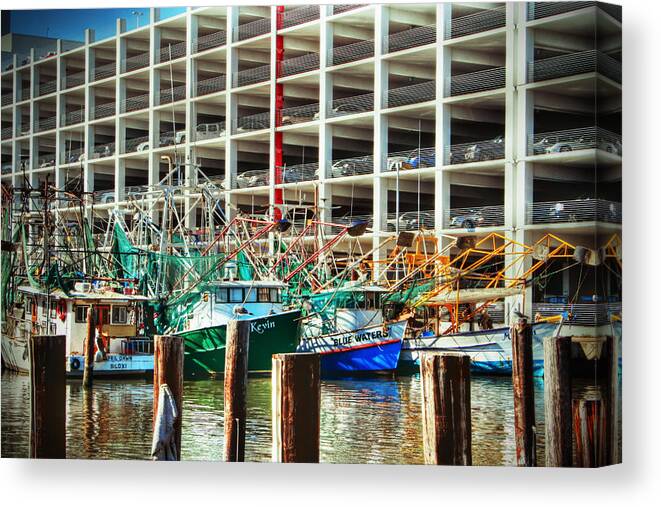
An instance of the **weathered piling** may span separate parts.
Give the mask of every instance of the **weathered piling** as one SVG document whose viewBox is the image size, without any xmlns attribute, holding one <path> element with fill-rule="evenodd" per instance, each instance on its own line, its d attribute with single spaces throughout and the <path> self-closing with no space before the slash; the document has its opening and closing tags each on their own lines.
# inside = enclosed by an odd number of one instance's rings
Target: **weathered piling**
<svg viewBox="0 0 661 507">
<path fill-rule="evenodd" d="M 29 340 L 30 354 L 31 394 L 31 422 L 30 457 L 35 458 L 62 459 L 66 458 L 66 373 L 65 369 L 66 353 L 66 338 L 62 335 L 56 336 L 31 336 Z"/>
<path fill-rule="evenodd" d="M 83 388 L 87 389 L 92 387 L 93 379 L 94 356 L 95 336 L 95 328 L 94 307 L 90 306 L 87 311 L 87 331 L 85 343 L 83 381 Z"/>
<path fill-rule="evenodd" d="M 592 392 L 580 399 L 574 399 L 572 403 L 572 414 L 575 445 L 574 452 L 574 467 L 594 468 L 607 465 L 608 414 L 607 405 L 603 400 L 599 392 Z"/>
<path fill-rule="evenodd" d="M 272 362 L 272 417 L 273 445 L 272 458 L 274 462 L 291 463 L 319 463 L 320 425 L 320 361 L 318 353 L 293 353 L 291 354 L 274 354 Z"/>
<path fill-rule="evenodd" d="M 517 466 L 536 466 L 536 432 L 534 402 L 533 371 L 533 352 L 532 347 L 533 333 L 532 328 L 525 319 L 521 319 L 511 328 L 510 333 L 512 345 L 512 378 L 514 401 L 514 416 L 516 451 L 516 460 Z"/>
<path fill-rule="evenodd" d="M 471 436 L 470 359 L 468 355 L 457 353 L 422 352 L 420 356 L 422 391 L 422 410 L 424 458 L 426 464 L 453 465 L 472 465 Z"/>
<path fill-rule="evenodd" d="M 183 387 L 184 345 L 183 338 L 179 336 L 167 336 L 159 335 L 155 337 L 154 352 L 154 370 L 153 387 L 154 391 L 153 402 L 153 421 L 155 426 L 158 419 L 158 406 L 160 394 L 160 386 L 167 384 L 175 403 L 177 415 L 173 423 L 175 439 L 174 437 L 177 460 L 181 460 L 181 426 L 183 403 Z"/>
<path fill-rule="evenodd" d="M 602 348 L 602 361 L 606 370 L 603 376 L 602 390 L 606 408 L 606 414 L 607 420 L 605 442 L 605 465 L 615 464 L 620 462 L 618 437 L 619 433 L 619 398 L 618 379 L 619 361 L 618 357 L 619 353 L 619 348 L 618 337 L 614 336 L 607 336 L 604 344 Z"/>
<path fill-rule="evenodd" d="M 544 397 L 546 438 L 545 443 L 546 455 L 545 464 L 549 467 L 567 467 L 572 465 L 571 388 L 571 337 L 549 337 L 544 340 Z"/>
<path fill-rule="evenodd" d="M 232 462 L 245 462 L 245 439 L 247 410 L 246 406 L 248 370 L 248 361 L 250 326 L 250 322 L 245 320 L 230 320 L 227 326 L 227 332 L 225 356 L 224 387 L 224 423 L 225 445 L 225 461 Z"/>
</svg>

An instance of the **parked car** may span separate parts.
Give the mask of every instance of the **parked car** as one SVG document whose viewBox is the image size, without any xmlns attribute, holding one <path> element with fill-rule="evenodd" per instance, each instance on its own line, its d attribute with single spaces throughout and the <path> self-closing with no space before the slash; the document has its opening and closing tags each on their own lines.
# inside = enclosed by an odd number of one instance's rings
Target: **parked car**
<svg viewBox="0 0 661 507">
<path fill-rule="evenodd" d="M 115 195 L 114 191 L 106 191 L 104 192 L 100 193 L 98 197 L 98 202 L 101 204 L 107 204 L 115 201 Z"/>
<path fill-rule="evenodd" d="M 149 141 L 147 141 L 140 143 L 135 150 L 139 152 L 148 150 L 150 145 Z"/>
<path fill-rule="evenodd" d="M 347 159 L 340 160 L 334 163 L 331 168 L 331 175 L 333 178 L 347 176 L 351 176 L 363 173 L 360 169 L 365 167 L 372 162 L 365 158 L 353 158 Z"/>
<path fill-rule="evenodd" d="M 6 164 L 3 164 L 1 169 L 1 173 L 4 174 L 13 172 L 12 171 L 12 164 L 10 163 Z"/>
<path fill-rule="evenodd" d="M 269 175 L 268 170 L 265 169 L 261 170 L 252 170 L 248 171 L 238 174 L 236 179 L 238 188 L 244 188 L 261 186 L 268 185 L 269 181 Z"/>
<path fill-rule="evenodd" d="M 557 136 L 546 136 L 533 144 L 533 154 L 537 155 L 542 154 L 546 154 L 568 152 L 580 149 L 584 149 L 586 147 L 586 143 L 583 137 L 581 136 L 574 139 L 561 139 Z"/>
<path fill-rule="evenodd" d="M 196 140 L 203 140 L 212 138 L 216 138 L 222 136 L 225 132 L 225 122 L 219 122 L 217 123 L 209 123 L 201 124 L 196 127 Z"/>
<path fill-rule="evenodd" d="M 387 171 L 394 171 L 403 169 L 407 169 L 411 166 L 408 165 L 409 160 L 409 156 L 391 156 L 393 157 L 388 157 L 387 162 Z"/>
<path fill-rule="evenodd" d="M 286 125 L 292 125 L 297 123 L 301 123 L 311 121 L 314 119 L 318 119 L 318 113 L 314 114 L 316 115 L 302 113 L 297 114 L 283 115 L 281 119 L 281 125 L 285 126 Z"/>
<path fill-rule="evenodd" d="M 484 218 L 481 212 L 476 210 L 471 210 L 466 213 L 461 215 L 457 215 L 451 218 L 450 223 L 450 228 L 461 228 L 472 229 L 480 226 L 484 223 Z"/>
<path fill-rule="evenodd" d="M 65 156 L 65 163 L 68 164 L 84 161 L 85 157 L 85 153 L 71 153 Z"/>
<path fill-rule="evenodd" d="M 114 151 L 114 146 L 110 145 L 103 145 L 95 147 L 93 152 L 94 158 L 101 158 L 113 155 Z"/>
<path fill-rule="evenodd" d="M 617 141 L 611 141 L 607 140 L 603 139 L 599 139 L 597 146 L 598 149 L 605 151 L 609 153 L 620 155 L 622 154 L 622 147 L 621 142 Z"/>
<path fill-rule="evenodd" d="M 467 162 L 471 162 L 501 159 L 504 155 L 504 136 L 499 135 L 490 140 L 473 144 L 467 147 L 464 153 L 464 160 Z"/>
<path fill-rule="evenodd" d="M 399 222 L 399 231 L 411 231 L 423 229 L 431 229 L 434 225 L 434 217 L 433 213 L 426 211 L 410 211 L 401 213 L 398 219 L 388 219 L 386 225 L 386 229 L 391 232 L 395 232 L 397 229 L 397 222 Z"/>
<path fill-rule="evenodd" d="M 175 144 L 180 144 L 185 142 L 186 138 L 186 132 L 182 130 L 175 133 L 173 137 L 172 132 L 164 132 L 160 134 L 159 141 L 159 147 L 167 146 Z"/>
<path fill-rule="evenodd" d="M 50 167 L 55 165 L 55 160 L 54 158 L 52 159 L 46 160 L 40 164 L 39 168 L 45 168 Z"/>
<path fill-rule="evenodd" d="M 408 155 L 408 159 L 407 164 L 410 168 L 415 169 L 425 167 L 435 167 L 436 163 L 435 158 L 435 154 L 433 150 L 425 149 L 420 150 L 414 150 Z"/>
<path fill-rule="evenodd" d="M 316 179 L 318 175 L 318 169 L 314 167 L 285 167 L 282 172 L 282 183 L 290 183 L 308 181 Z"/>
</svg>

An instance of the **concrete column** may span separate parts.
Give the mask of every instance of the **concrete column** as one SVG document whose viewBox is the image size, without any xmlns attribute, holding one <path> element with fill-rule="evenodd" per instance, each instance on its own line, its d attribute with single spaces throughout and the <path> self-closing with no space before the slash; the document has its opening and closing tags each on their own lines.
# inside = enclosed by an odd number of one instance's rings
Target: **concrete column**
<svg viewBox="0 0 661 507">
<path fill-rule="evenodd" d="M 150 36 L 149 42 L 150 46 L 149 88 L 151 92 L 149 98 L 148 121 L 149 152 L 148 161 L 148 184 L 151 189 L 157 185 L 160 180 L 160 156 L 152 151 L 158 146 L 160 128 L 158 114 L 154 109 L 158 102 L 158 97 L 160 89 L 160 81 L 158 72 L 154 69 L 154 65 L 158 63 L 160 55 L 160 32 L 154 25 L 160 15 L 160 10 L 156 8 L 150 8 L 150 24 L 149 28 Z M 157 217 L 154 207 L 152 211 L 151 219 L 156 221 Z"/>
<path fill-rule="evenodd" d="M 383 55 L 387 53 L 387 39 L 389 23 L 389 6 L 380 4 L 375 6 L 375 52 L 374 75 L 374 116 L 373 149 L 374 171 L 373 203 L 374 225 L 373 248 L 377 248 L 381 242 L 380 232 L 386 230 L 388 189 L 387 180 L 380 176 L 387 164 L 388 142 L 388 117 L 382 114 L 382 107 L 387 94 L 388 86 L 388 73 L 387 62 L 383 60 Z M 375 263 L 374 274 L 375 279 L 380 275 L 380 261 L 386 258 L 387 252 L 382 247 L 374 251 L 373 259 Z"/>
<path fill-rule="evenodd" d="M 270 214 L 272 218 L 275 216 L 275 175 L 276 171 L 275 148 L 276 108 L 276 94 L 277 72 L 276 45 L 278 20 L 276 6 L 271 6 L 271 30 L 270 45 L 271 49 L 270 54 L 270 89 L 269 104 L 270 118 L 269 141 L 269 202 Z M 287 213 L 281 208 L 282 216 Z M 273 247 L 273 241 L 270 241 L 270 246 Z"/>
<path fill-rule="evenodd" d="M 186 14 L 186 75 L 185 130 L 186 134 L 184 146 L 184 155 L 185 165 L 184 167 L 186 192 L 187 196 L 185 202 L 184 212 L 186 215 L 185 224 L 188 229 L 197 227 L 197 220 L 196 209 L 192 209 L 194 200 L 189 196 L 191 187 L 197 184 L 197 170 L 195 165 L 194 150 L 191 143 L 194 141 L 195 127 L 194 105 L 191 100 L 194 97 L 197 86 L 195 62 L 192 57 L 194 50 L 194 42 L 197 35 L 197 28 L 198 18 L 191 13 L 191 8 L 188 8 Z"/>
<path fill-rule="evenodd" d="M 319 143 L 318 147 L 319 173 L 319 182 L 318 204 L 320 211 L 320 217 L 323 222 L 332 222 L 332 192 L 330 168 L 332 161 L 332 127 L 326 123 L 328 105 L 332 99 L 333 91 L 332 74 L 327 69 L 332 52 L 333 42 L 333 25 L 327 21 L 328 7 L 322 5 L 320 15 L 320 40 L 319 44 L 320 56 L 319 114 Z"/>
<path fill-rule="evenodd" d="M 444 103 L 443 98 L 450 79 L 450 49 L 443 44 L 444 35 L 451 20 L 451 4 L 445 3 L 436 5 L 436 60 L 435 79 L 436 83 L 435 120 L 435 177 L 434 214 L 435 232 L 440 246 L 443 241 L 442 230 L 446 228 L 445 220 L 450 208 L 450 172 L 443 171 L 443 167 L 446 163 L 445 153 L 449 150 L 451 139 L 451 126 L 450 117 L 451 106 Z"/>
<path fill-rule="evenodd" d="M 114 158 L 115 168 L 114 172 L 115 176 L 114 182 L 115 186 L 114 190 L 115 196 L 114 204 L 116 209 L 119 208 L 119 202 L 126 200 L 125 191 L 126 187 L 125 176 L 126 170 L 125 163 L 125 159 L 121 159 L 118 155 L 122 152 L 125 145 L 125 121 L 117 114 L 115 122 L 115 156 Z M 119 110 L 121 102 L 125 97 L 120 85 L 120 81 L 121 63 L 125 56 L 125 40 L 120 36 L 126 29 L 126 21 L 123 19 L 116 19 L 116 71 L 115 76 L 116 98 L 119 96 L 122 100 L 116 100 L 116 112 Z"/>
<path fill-rule="evenodd" d="M 65 152 L 63 149 L 63 136 L 61 130 L 62 125 L 63 127 L 65 102 L 61 92 L 64 88 L 63 79 L 65 75 L 63 67 L 63 60 L 61 56 L 62 50 L 62 39 L 56 40 L 56 87 L 57 91 L 56 96 L 56 122 L 55 139 L 55 164 L 54 168 L 55 174 L 55 188 L 59 190 L 64 190 L 64 171 L 59 167 L 64 161 Z"/>
<path fill-rule="evenodd" d="M 89 125 L 91 111 L 90 102 L 90 96 L 93 92 L 90 86 L 93 63 L 93 52 L 89 45 L 94 41 L 95 35 L 94 30 L 86 29 L 84 33 L 85 49 L 85 62 L 84 66 L 85 70 L 85 121 L 83 125 L 83 141 L 85 155 L 83 159 L 83 192 L 90 193 L 94 191 L 94 166 L 90 164 L 90 159 L 93 153 L 94 141 L 93 128 Z M 92 226 L 92 218 L 90 208 L 86 207 L 85 216 Z M 94 198 L 90 194 L 86 202 L 92 203 Z"/>
<path fill-rule="evenodd" d="M 35 167 L 37 154 L 35 150 L 34 136 L 35 132 L 35 125 L 37 121 L 37 107 L 34 100 L 38 94 L 38 71 L 34 64 L 35 60 L 35 51 L 33 47 L 30 51 L 30 76 L 32 91 L 32 97 L 29 103 L 29 135 L 28 139 L 29 145 L 29 154 L 28 167 L 30 171 Z"/>
<path fill-rule="evenodd" d="M 226 125 L 225 164 L 225 214 L 227 220 L 231 220 L 236 214 L 237 199 L 232 190 L 235 185 L 237 170 L 237 142 L 231 138 L 233 126 L 237 118 L 238 109 L 237 104 L 237 98 L 233 91 L 233 79 L 238 70 L 238 51 L 234 46 L 234 34 L 238 27 L 239 19 L 239 6 L 227 6 L 227 23 L 226 36 L 227 40 L 226 95 L 226 115 L 225 119 Z"/>
</svg>

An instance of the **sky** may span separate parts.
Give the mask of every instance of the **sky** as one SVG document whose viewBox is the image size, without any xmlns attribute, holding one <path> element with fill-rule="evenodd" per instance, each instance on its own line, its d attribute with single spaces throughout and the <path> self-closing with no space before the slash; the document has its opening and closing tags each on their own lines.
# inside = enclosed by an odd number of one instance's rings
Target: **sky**
<svg viewBox="0 0 661 507">
<path fill-rule="evenodd" d="M 84 28 L 91 28 L 95 30 L 95 39 L 100 40 L 114 35 L 116 28 L 116 18 L 122 18 L 126 19 L 128 30 L 136 29 L 137 23 L 141 26 L 146 26 L 150 12 L 148 8 L 116 8 L 114 9 L 69 9 L 35 10 L 11 10 L 11 30 L 15 33 L 82 41 L 84 37 Z M 161 8 L 161 20 L 185 11 L 185 7 Z M 143 14 L 137 17 L 133 12 L 139 12 Z"/>
</svg>

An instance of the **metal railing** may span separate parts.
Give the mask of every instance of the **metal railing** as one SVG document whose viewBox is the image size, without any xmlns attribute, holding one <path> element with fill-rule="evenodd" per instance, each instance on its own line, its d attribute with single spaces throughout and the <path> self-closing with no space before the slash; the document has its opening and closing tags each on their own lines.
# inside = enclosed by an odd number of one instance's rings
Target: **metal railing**
<svg viewBox="0 0 661 507">
<path fill-rule="evenodd" d="M 40 119 L 36 121 L 34 126 L 35 128 L 35 132 L 40 132 L 57 128 L 56 117 L 54 116 L 46 118 Z"/>
<path fill-rule="evenodd" d="M 374 160 L 372 155 L 365 155 L 367 156 L 362 156 L 344 159 L 334 160 L 331 162 L 330 175 L 331 178 L 335 178 L 360 175 L 369 174 L 373 174 L 374 164 Z"/>
<path fill-rule="evenodd" d="M 220 75 L 198 81 L 197 86 L 197 96 L 205 95 L 226 90 L 226 83 L 227 79 L 225 75 Z"/>
<path fill-rule="evenodd" d="M 503 159 L 505 155 L 505 146 L 504 137 L 500 135 L 488 140 L 464 143 L 457 144 L 446 147 L 445 158 L 445 164 L 459 164 Z"/>
<path fill-rule="evenodd" d="M 130 72 L 138 69 L 143 68 L 148 66 L 150 61 L 150 56 L 149 52 L 146 52 L 126 58 L 124 62 L 124 66 L 125 72 Z"/>
<path fill-rule="evenodd" d="M 180 58 L 186 55 L 186 45 L 185 41 L 184 41 L 173 44 L 170 44 L 166 46 L 160 48 L 159 57 L 160 57 L 159 62 L 161 63 Z"/>
<path fill-rule="evenodd" d="M 386 93 L 386 105 L 388 108 L 423 102 L 429 101 L 435 99 L 436 82 L 433 80 L 426 82 L 405 86 L 389 90 Z"/>
<path fill-rule="evenodd" d="M 389 232 L 402 231 L 413 231 L 434 229 L 435 225 L 435 221 L 434 210 L 418 210 L 414 211 L 404 211 L 388 213 L 386 219 L 385 229 Z"/>
<path fill-rule="evenodd" d="M 270 128 L 270 112 L 265 112 L 237 118 L 234 122 L 234 133 L 240 133 L 248 131 L 266 129 Z"/>
<path fill-rule="evenodd" d="M 598 2 L 592 1 L 585 1 L 581 2 L 575 1 L 570 1 L 566 2 L 528 2 L 528 19 L 531 20 L 539 19 L 580 9 L 596 6 Z"/>
<path fill-rule="evenodd" d="M 10 139 L 13 137 L 13 128 L 11 127 L 3 127 L 1 131 L 1 140 Z"/>
<path fill-rule="evenodd" d="M 13 172 L 13 164 L 9 163 L 5 164 L 2 164 L 0 171 L 1 174 L 9 174 Z"/>
<path fill-rule="evenodd" d="M 13 100 L 13 95 L 12 93 L 8 93 L 6 94 L 2 94 L 1 103 L 2 106 L 4 106 L 12 104 Z"/>
<path fill-rule="evenodd" d="M 107 157 L 114 155 L 115 151 L 115 142 L 110 142 L 110 143 L 95 145 L 92 154 L 90 158 L 95 159 Z"/>
<path fill-rule="evenodd" d="M 471 14 L 466 15 L 452 19 L 450 23 L 449 32 L 445 37 L 450 39 L 469 35 L 503 27 L 505 26 L 506 20 L 506 8 L 504 6 L 492 9 L 487 9 Z"/>
<path fill-rule="evenodd" d="M 146 136 L 142 136 L 125 140 L 123 153 L 129 153 L 148 150 L 150 148 L 149 135 L 144 135 Z"/>
<path fill-rule="evenodd" d="M 102 104 L 95 106 L 92 112 L 91 119 L 99 119 L 115 115 L 115 102 L 110 103 Z"/>
<path fill-rule="evenodd" d="M 234 33 L 235 37 L 235 41 L 240 41 L 266 34 L 271 31 L 271 22 L 270 18 L 264 18 L 240 25 L 239 25 Z"/>
<path fill-rule="evenodd" d="M 621 203 L 599 199 L 577 199 L 573 200 L 563 200 L 544 202 L 536 202 L 528 204 L 527 215 L 528 224 L 570 223 L 581 222 L 591 222 L 595 221 L 611 223 L 621 223 L 622 217 Z"/>
<path fill-rule="evenodd" d="M 278 124 L 282 126 L 312 121 L 319 118 L 319 103 L 314 104 L 308 104 L 300 106 L 291 107 L 282 109 L 279 113 Z"/>
<path fill-rule="evenodd" d="M 132 339 L 128 340 L 121 340 L 121 354 L 126 355 L 142 354 L 149 355 L 153 354 L 154 350 L 153 341 L 145 339 L 146 340 L 138 339 Z"/>
<path fill-rule="evenodd" d="M 85 82 L 85 71 L 75 73 L 64 76 L 63 83 L 64 88 L 71 88 L 83 85 Z"/>
<path fill-rule="evenodd" d="M 269 169 L 262 169 L 260 170 L 251 170 L 239 173 L 233 183 L 235 188 L 249 188 L 269 185 Z"/>
<path fill-rule="evenodd" d="M 389 53 L 411 48 L 436 43 L 436 25 L 429 25 L 427 26 L 422 26 L 406 30 L 384 37 L 384 41 Z"/>
<path fill-rule="evenodd" d="M 68 112 L 63 116 L 62 121 L 63 126 L 67 126 L 83 122 L 85 118 L 85 112 L 84 108 L 77 110 Z"/>
<path fill-rule="evenodd" d="M 186 98 L 186 85 L 182 85 L 171 88 L 161 89 L 159 96 L 159 104 L 165 104 L 182 100 Z"/>
<path fill-rule="evenodd" d="M 389 172 L 430 167 L 435 167 L 435 147 L 427 147 L 425 148 L 415 149 L 389 153 L 388 155 L 386 168 L 384 170 Z"/>
<path fill-rule="evenodd" d="M 201 140 L 217 138 L 226 135 L 226 125 L 225 121 L 219 121 L 221 122 L 211 123 L 198 124 L 196 128 L 195 135 L 195 141 L 201 141 Z"/>
<path fill-rule="evenodd" d="M 66 151 L 62 154 L 62 164 L 71 164 L 79 162 L 83 160 L 84 149 L 82 148 Z"/>
<path fill-rule="evenodd" d="M 487 206 L 464 208 L 454 208 L 444 211 L 444 228 L 469 229 L 473 229 L 481 227 L 494 227 L 503 226 L 505 222 L 504 211 L 504 205 L 495 205 L 491 206 Z"/>
<path fill-rule="evenodd" d="M 505 87 L 506 71 L 505 66 L 452 76 L 450 82 L 450 96 L 454 96 L 496 89 Z"/>
<path fill-rule="evenodd" d="M 374 56 L 374 40 L 366 40 L 333 48 L 331 51 L 329 64 L 332 66 L 360 60 Z"/>
<path fill-rule="evenodd" d="M 40 83 L 38 87 L 38 95 L 40 96 L 48 94 L 53 93 L 56 91 L 57 87 L 57 80 L 51 80 L 53 81 L 43 82 L 45 83 Z"/>
<path fill-rule="evenodd" d="M 278 77 L 284 77 L 302 73 L 313 70 L 319 69 L 319 64 L 320 62 L 318 53 L 307 53 L 307 54 L 297 57 L 286 59 L 279 63 L 278 73 Z"/>
<path fill-rule="evenodd" d="M 335 4 L 334 6 L 333 4 L 333 9 L 332 13 L 335 15 L 340 13 L 349 11 L 358 8 L 366 6 L 368 4 Z"/>
<path fill-rule="evenodd" d="M 543 59 L 532 62 L 528 65 L 528 81 L 532 82 L 575 75 L 590 72 L 597 72 L 617 82 L 621 82 L 622 70 L 622 66 L 620 62 L 609 56 L 596 50 L 586 51 L 562 55 Z"/>
<path fill-rule="evenodd" d="M 543 317 L 551 317 L 559 315 L 567 315 L 567 322 L 573 324 L 589 326 L 599 326 L 611 323 L 611 315 L 616 315 L 621 313 L 621 302 L 615 303 L 578 303 L 574 304 L 568 303 L 563 304 L 557 303 L 544 303 L 538 302 L 532 304 L 532 309 L 533 315 L 539 315 Z"/>
<path fill-rule="evenodd" d="M 318 162 L 313 162 L 311 163 L 301 164 L 281 167 L 282 183 L 293 183 L 317 180 L 319 177 L 319 166 Z"/>
<path fill-rule="evenodd" d="M 549 154 L 582 150 L 587 149 L 599 149 L 617 155 L 622 155 L 622 147 L 621 136 L 596 126 L 592 126 L 560 131 L 548 132 L 534 134 L 532 138 L 528 140 L 528 155 L 535 155 Z"/>
<path fill-rule="evenodd" d="M 144 94 L 127 98 L 122 102 L 121 107 L 121 112 L 129 112 L 144 109 L 149 107 L 149 94 Z"/>
<path fill-rule="evenodd" d="M 319 19 L 320 14 L 319 5 L 307 5 L 309 6 L 298 7 L 279 13 L 278 26 L 281 28 L 286 28 Z"/>
<path fill-rule="evenodd" d="M 226 32 L 223 30 L 219 30 L 219 31 L 198 37 L 194 42 L 193 49 L 194 52 L 199 52 L 218 47 L 224 46 L 227 40 L 226 36 Z"/>
<path fill-rule="evenodd" d="M 234 87 L 240 87 L 267 81 L 270 79 L 270 65 L 268 64 L 262 66 L 243 70 L 238 72 L 234 75 L 233 84 Z"/>
<path fill-rule="evenodd" d="M 93 80 L 95 81 L 111 77 L 115 75 L 116 71 L 116 62 L 105 64 L 94 68 L 93 75 L 94 76 Z"/>
<path fill-rule="evenodd" d="M 336 99 L 331 101 L 327 117 L 335 117 L 372 111 L 374 107 L 374 93 L 366 93 L 368 94 L 358 95 Z"/>
</svg>

